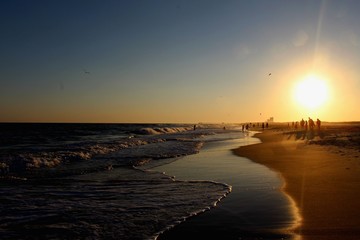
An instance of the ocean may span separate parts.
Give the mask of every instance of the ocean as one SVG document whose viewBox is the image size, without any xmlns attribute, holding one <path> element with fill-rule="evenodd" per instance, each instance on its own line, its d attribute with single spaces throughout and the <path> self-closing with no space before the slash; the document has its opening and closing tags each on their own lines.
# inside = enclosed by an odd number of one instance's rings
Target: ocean
<svg viewBox="0 0 360 240">
<path fill-rule="evenodd" d="M 0 237 L 4 239 L 156 239 L 161 233 L 191 216 L 196 215 L 213 207 L 231 191 L 231 187 L 225 183 L 208 180 L 178 180 L 161 172 L 146 170 L 146 165 L 161 165 L 180 160 L 184 156 L 198 153 L 205 142 L 224 141 L 232 135 L 222 133 L 236 132 L 240 134 L 240 127 L 235 125 L 223 129 L 223 125 L 199 124 L 195 130 L 191 124 L 67 124 L 23 123 L 0 123 Z"/>
</svg>

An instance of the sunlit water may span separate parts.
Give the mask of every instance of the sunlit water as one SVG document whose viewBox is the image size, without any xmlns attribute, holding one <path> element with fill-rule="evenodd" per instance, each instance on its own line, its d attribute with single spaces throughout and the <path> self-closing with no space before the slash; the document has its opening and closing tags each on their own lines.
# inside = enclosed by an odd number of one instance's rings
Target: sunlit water
<svg viewBox="0 0 360 240">
<path fill-rule="evenodd" d="M 228 184 L 232 186 L 232 191 L 225 199 L 220 202 L 216 208 L 199 216 L 192 218 L 170 231 L 161 236 L 161 239 L 180 239 L 186 236 L 232 239 L 282 239 L 280 238 L 295 239 L 299 238 L 289 230 L 298 223 L 298 218 L 291 200 L 285 195 L 280 190 L 283 184 L 278 175 L 264 166 L 255 163 L 245 158 L 242 158 L 234 155 L 231 150 L 243 145 L 258 143 L 259 139 L 248 137 L 242 138 L 240 137 L 233 140 L 229 140 L 218 142 L 207 142 L 199 154 L 185 157 L 178 161 L 165 165 L 153 168 L 152 170 L 165 172 L 169 175 L 174 175 L 176 179 L 197 180 L 211 180 Z M 211 135 L 206 138 L 212 138 Z"/>
</svg>

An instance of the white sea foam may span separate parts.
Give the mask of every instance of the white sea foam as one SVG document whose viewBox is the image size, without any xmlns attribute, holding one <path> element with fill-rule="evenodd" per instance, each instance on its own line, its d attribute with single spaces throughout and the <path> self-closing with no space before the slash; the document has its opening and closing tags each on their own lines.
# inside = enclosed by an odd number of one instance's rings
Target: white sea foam
<svg viewBox="0 0 360 240">
<path fill-rule="evenodd" d="M 163 128 L 158 127 L 154 128 L 142 128 L 135 132 L 139 134 L 150 135 L 164 134 L 171 133 L 178 133 L 188 131 L 192 129 L 188 127 L 165 127 Z"/>
<path fill-rule="evenodd" d="M 182 156 L 197 153 L 202 146 L 201 139 L 202 135 L 214 134 L 213 130 L 203 129 L 200 131 L 189 131 L 190 127 L 169 127 L 157 128 L 152 128 L 142 128 L 137 132 L 150 133 L 155 133 L 151 135 L 139 135 L 135 137 L 131 135 L 126 138 L 105 141 L 101 140 L 93 142 L 89 142 L 85 141 L 80 143 L 76 142 L 72 144 L 68 144 L 61 146 L 57 146 L 54 150 L 51 148 L 46 148 L 42 149 L 37 147 L 29 151 L 19 151 L 10 155 L 0 156 L 0 163 L 3 163 L 0 167 L 0 174 L 7 174 L 13 176 L 18 176 L 27 172 L 28 170 L 46 168 L 53 168 L 64 164 L 75 163 L 87 160 L 117 158 L 116 165 L 134 165 L 144 163 L 144 159 L 150 159 L 169 158 Z M 97 168 L 101 169 L 101 162 L 97 161 Z M 103 164 L 108 164 L 105 160 Z"/>
</svg>

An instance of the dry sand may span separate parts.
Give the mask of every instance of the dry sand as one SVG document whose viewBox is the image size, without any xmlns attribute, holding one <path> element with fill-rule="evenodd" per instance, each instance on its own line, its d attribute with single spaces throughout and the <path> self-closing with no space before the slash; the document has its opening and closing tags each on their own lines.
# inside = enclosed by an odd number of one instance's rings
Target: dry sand
<svg viewBox="0 0 360 240">
<path fill-rule="evenodd" d="M 279 173 L 285 181 L 284 191 L 295 201 L 302 219 L 301 224 L 294 231 L 302 236 L 302 239 L 360 239 L 360 123 L 350 124 L 323 124 L 321 131 L 307 131 L 291 129 L 284 125 L 273 127 L 255 136 L 261 139 L 262 143 L 243 147 L 234 150 L 235 154 L 246 157 L 258 163 L 265 165 Z"/>
</svg>

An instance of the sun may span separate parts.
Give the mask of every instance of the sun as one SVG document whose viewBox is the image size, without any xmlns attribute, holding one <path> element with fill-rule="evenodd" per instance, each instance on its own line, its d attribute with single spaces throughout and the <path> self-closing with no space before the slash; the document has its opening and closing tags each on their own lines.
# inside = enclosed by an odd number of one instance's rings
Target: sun
<svg viewBox="0 0 360 240">
<path fill-rule="evenodd" d="M 294 97 L 297 103 L 306 108 L 312 110 L 316 109 L 324 105 L 328 99 L 328 87 L 326 81 L 319 77 L 315 75 L 309 75 L 299 82 L 296 85 L 294 89 Z"/>
</svg>

